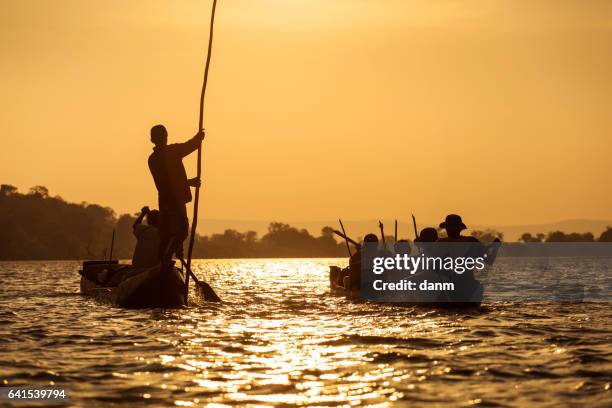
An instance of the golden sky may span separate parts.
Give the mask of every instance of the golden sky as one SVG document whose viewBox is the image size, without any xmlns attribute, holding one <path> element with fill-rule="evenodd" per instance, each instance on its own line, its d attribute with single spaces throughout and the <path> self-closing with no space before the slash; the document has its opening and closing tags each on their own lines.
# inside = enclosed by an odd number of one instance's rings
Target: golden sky
<svg viewBox="0 0 612 408">
<path fill-rule="evenodd" d="M 612 1 L 598 0 L 219 0 L 215 46 L 208 90 L 201 213 L 206 218 L 292 220 L 407 218 L 412 211 L 427 220 L 439 220 L 449 211 L 461 213 L 470 223 L 501 224 L 549 222 L 569 218 L 612 218 Z M 71 201 L 87 201 L 110 206 L 121 212 L 134 212 L 144 205 L 156 206 L 156 192 L 147 167 L 150 126 L 161 122 L 168 127 L 171 141 L 183 141 L 197 131 L 198 107 L 211 1 L 121 0 L 0 0 L 1 74 L 0 113 L 3 147 L 0 151 L 0 182 L 17 185 L 22 191 L 38 183 Z M 195 161 L 187 160 L 188 173 L 195 174 Z"/>
</svg>

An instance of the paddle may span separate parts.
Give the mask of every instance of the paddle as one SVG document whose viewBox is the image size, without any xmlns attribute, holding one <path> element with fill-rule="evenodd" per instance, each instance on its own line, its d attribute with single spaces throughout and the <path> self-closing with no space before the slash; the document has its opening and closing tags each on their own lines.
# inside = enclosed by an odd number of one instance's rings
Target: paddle
<svg viewBox="0 0 612 408">
<path fill-rule="evenodd" d="M 382 242 L 384 250 L 385 249 L 387 248 L 385 238 L 384 232 L 384 228 L 383 224 L 379 219 L 379 229 L 380 227 Z"/>
<path fill-rule="evenodd" d="M 414 227 L 415 239 L 418 239 L 419 237 L 417 227 L 416 220 L 414 214 L 410 214 L 412 215 L 413 227 Z"/>
<path fill-rule="evenodd" d="M 347 236 L 341 232 L 337 230 L 333 230 L 333 233 L 343 238 L 348 242 L 358 247 L 360 247 L 360 244 Z"/>
<path fill-rule="evenodd" d="M 397 219 L 395 219 L 394 232 L 394 242 L 397 242 L 398 236 L 398 223 Z"/>
<path fill-rule="evenodd" d="M 349 256 L 350 258 L 352 255 L 349 244 L 348 240 L 346 238 L 346 232 L 342 222 L 340 218 L 339 221 L 342 231 L 345 236 L 345 241 Z"/>
<path fill-rule="evenodd" d="M 114 246 L 115 234 L 115 230 L 114 228 L 112 234 L 110 250 L 108 263 L 111 264 L 112 262 Z"/>
<path fill-rule="evenodd" d="M 205 301 L 216 302 L 221 302 L 221 298 L 216 294 L 214 290 L 207 282 L 199 280 L 192 271 L 190 267 L 187 263 L 183 258 L 179 258 L 182 264 L 186 269 L 188 273 L 188 276 L 191 276 L 196 284 L 196 287 L 200 289 L 203 292 Z"/>
<path fill-rule="evenodd" d="M 486 260 L 486 263 L 492 266 L 497 256 L 499 250 L 502 244 L 500 239 L 499 238 L 495 238 L 495 240 L 491 243 L 485 246 L 488 254 L 488 256 Z"/>
</svg>

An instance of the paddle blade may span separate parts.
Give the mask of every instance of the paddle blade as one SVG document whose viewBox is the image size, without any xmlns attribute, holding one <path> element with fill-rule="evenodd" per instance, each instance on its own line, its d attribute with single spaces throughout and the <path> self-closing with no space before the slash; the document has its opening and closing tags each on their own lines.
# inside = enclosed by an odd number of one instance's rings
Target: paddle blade
<svg viewBox="0 0 612 408">
<path fill-rule="evenodd" d="M 222 302 L 221 298 L 217 295 L 213 288 L 207 283 L 207 282 L 201 281 L 196 284 L 196 288 L 199 290 L 203 297 L 205 301 L 212 302 Z"/>
</svg>

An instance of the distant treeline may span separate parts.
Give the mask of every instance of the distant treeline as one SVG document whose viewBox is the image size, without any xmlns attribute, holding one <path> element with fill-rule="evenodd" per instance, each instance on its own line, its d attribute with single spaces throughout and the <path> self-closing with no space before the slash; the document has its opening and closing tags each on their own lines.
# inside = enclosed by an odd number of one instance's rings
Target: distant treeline
<svg viewBox="0 0 612 408">
<path fill-rule="evenodd" d="M 0 188 L 0 260 L 70 259 L 101 259 L 108 256 L 112 232 L 115 228 L 114 258 L 127 259 L 131 258 L 135 244 L 132 228 L 136 216 L 128 214 L 118 216 L 111 208 L 87 203 L 68 203 L 58 196 L 50 196 L 48 188 L 41 186 L 32 187 L 26 194 L 20 193 L 13 185 L 3 184 Z M 243 233 L 230 229 L 221 234 L 196 237 L 193 254 L 194 258 L 252 258 L 275 257 L 337 257 L 346 256 L 346 248 L 343 242 L 336 242 L 331 227 L 324 227 L 318 237 L 312 236 L 307 230 L 294 228 L 287 224 L 274 222 L 269 225 L 268 232 L 260 238 L 254 230 Z M 568 234 L 558 231 L 545 234 L 522 234 L 521 242 L 612 242 L 612 228 L 608 227 L 597 240 L 592 233 L 574 233 Z M 481 241 L 489 242 L 496 238 L 503 239 L 503 234 L 494 230 L 472 231 Z M 392 237 L 388 237 L 388 242 L 392 242 Z"/>
<path fill-rule="evenodd" d="M 540 243 L 547 242 L 551 243 L 568 242 L 612 242 L 612 227 L 608 226 L 596 240 L 595 235 L 589 232 L 585 233 L 565 233 L 561 231 L 554 231 L 546 234 L 542 233 L 533 234 L 529 233 L 522 234 L 518 241 L 524 243 Z M 482 242 L 491 242 L 497 238 L 504 242 L 504 235 L 503 233 L 493 229 L 487 229 L 483 230 L 473 230 L 470 235 L 476 237 Z M 441 237 L 445 237 L 446 233 L 443 229 L 437 228 L 438 234 Z"/>
<path fill-rule="evenodd" d="M 525 243 L 538 243 L 547 242 L 551 243 L 568 242 L 612 242 L 612 227 L 608 226 L 605 231 L 602 232 L 598 238 L 595 238 L 594 234 L 589 232 L 585 233 L 567 233 L 560 231 L 554 231 L 546 234 L 542 233 L 533 234 L 529 233 L 522 234 L 518 241 Z M 471 235 L 476 237 L 483 242 L 492 242 L 496 237 L 503 241 L 503 233 L 490 229 L 482 231 L 473 231 Z"/>
<path fill-rule="evenodd" d="M 0 186 L 0 260 L 101 259 L 109 255 L 112 232 L 115 228 L 114 258 L 131 259 L 136 241 L 132 233 L 132 226 L 135 220 L 135 215 L 125 214 L 119 216 L 110 208 L 84 202 L 80 204 L 68 203 L 58 196 L 52 197 L 46 187 L 34 186 L 25 194 L 20 193 L 15 186 L 4 184 Z M 196 237 L 193 254 L 194 258 L 254 258 L 277 257 L 337 257 L 346 255 L 346 247 L 335 240 L 330 226 L 323 228 L 319 237 L 312 236 L 307 230 L 294 228 L 286 224 L 273 222 L 269 225 L 268 232 L 260 238 L 254 230 L 243 233 L 230 229 L 221 234 Z"/>
<path fill-rule="evenodd" d="M 523 234 L 519 239 L 520 242 L 530 243 L 547 242 L 612 242 L 612 227 L 608 226 L 605 231 L 600 234 L 600 236 L 596 239 L 593 233 L 565 233 L 561 231 L 556 231 L 545 234 L 539 233 L 535 235 L 528 233 Z"/>
</svg>

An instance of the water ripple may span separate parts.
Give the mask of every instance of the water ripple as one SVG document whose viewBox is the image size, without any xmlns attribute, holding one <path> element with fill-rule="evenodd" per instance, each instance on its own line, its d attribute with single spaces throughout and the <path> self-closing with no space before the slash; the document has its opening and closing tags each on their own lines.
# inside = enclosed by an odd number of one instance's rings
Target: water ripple
<svg viewBox="0 0 612 408">
<path fill-rule="evenodd" d="M 455 406 L 459 405 L 492 406 L 609 406 L 612 377 L 611 311 L 608 303 L 557 304 L 549 302 L 515 303 L 509 301 L 488 304 L 478 310 L 460 312 L 422 307 L 403 307 L 354 302 L 328 295 L 327 267 L 342 260 L 211 260 L 194 262 L 195 273 L 206 278 L 225 298 L 222 304 L 201 304 L 177 310 L 121 310 L 97 303 L 78 294 L 78 262 L 0 262 L 0 380 L 6 385 L 65 385 L 75 406 L 133 405 L 137 403 L 186 406 L 213 403 L 251 405 L 346 405 L 409 403 L 413 405 Z"/>
</svg>

